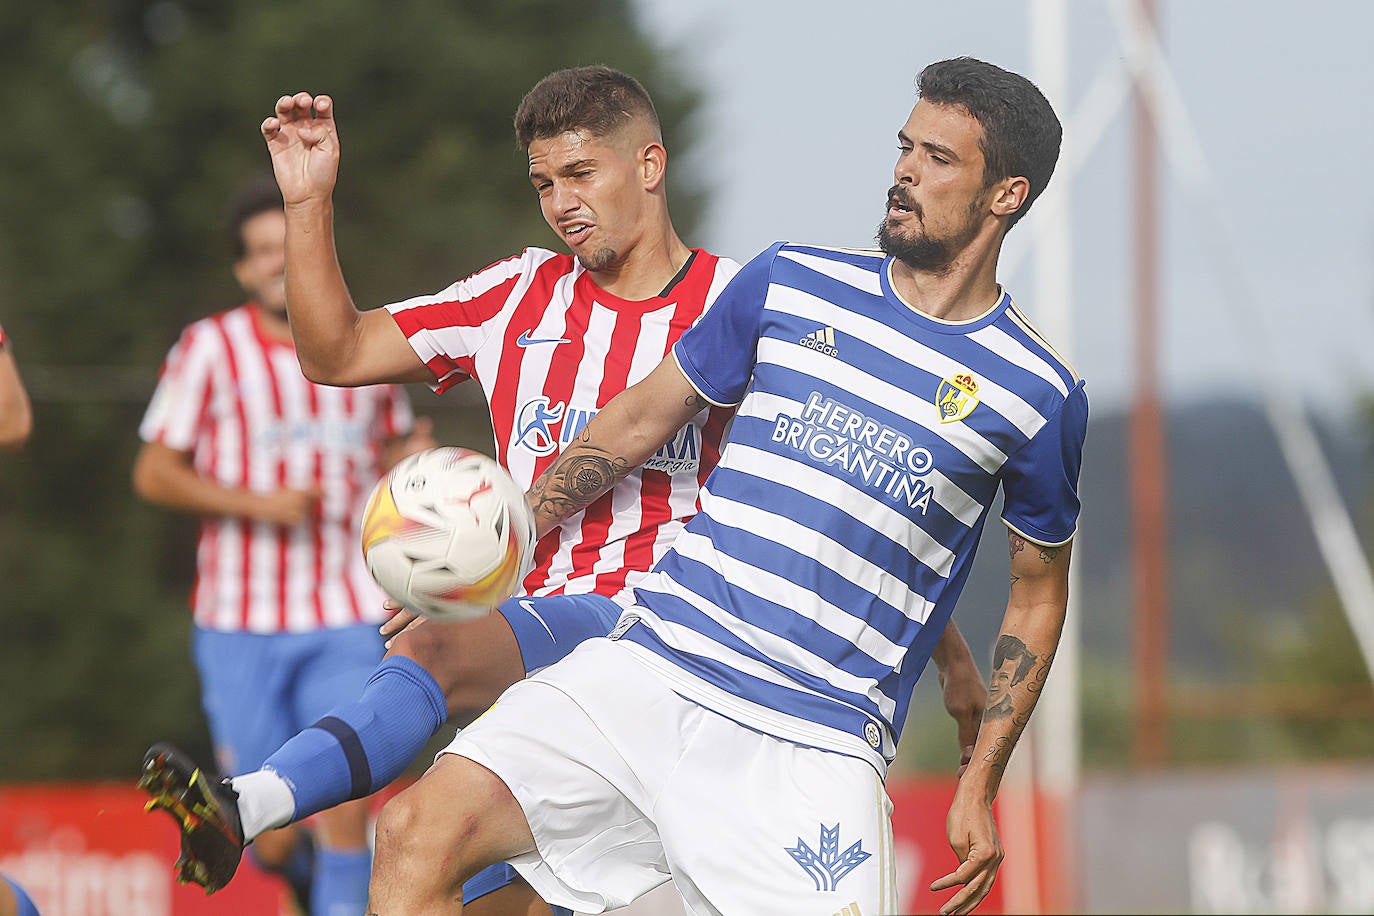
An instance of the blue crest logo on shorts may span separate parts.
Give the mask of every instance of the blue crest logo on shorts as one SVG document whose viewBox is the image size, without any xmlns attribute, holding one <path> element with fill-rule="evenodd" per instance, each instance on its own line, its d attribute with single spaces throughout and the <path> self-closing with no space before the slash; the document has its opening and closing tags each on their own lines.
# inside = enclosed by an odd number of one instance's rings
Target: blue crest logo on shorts
<svg viewBox="0 0 1374 916">
<path fill-rule="evenodd" d="M 828 829 L 822 824 L 820 828 L 819 851 L 814 850 L 798 836 L 796 848 L 786 848 L 787 853 L 812 877 L 818 891 L 833 891 L 841 879 L 871 856 L 861 848 L 861 840 L 854 843 L 841 854 L 839 850 L 839 823 Z"/>
</svg>

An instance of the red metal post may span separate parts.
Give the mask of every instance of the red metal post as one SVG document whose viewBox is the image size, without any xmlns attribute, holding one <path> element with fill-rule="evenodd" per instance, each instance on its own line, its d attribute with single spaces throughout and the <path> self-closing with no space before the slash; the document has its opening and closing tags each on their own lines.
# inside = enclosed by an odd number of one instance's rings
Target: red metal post
<svg viewBox="0 0 1374 916">
<path fill-rule="evenodd" d="M 1165 687 L 1168 657 L 1169 575 L 1165 438 L 1158 386 L 1159 273 L 1158 228 L 1158 151 L 1156 125 L 1139 81 L 1134 91 L 1134 192 L 1136 219 L 1134 263 L 1135 349 L 1136 385 L 1128 439 L 1130 452 L 1128 464 L 1132 535 L 1136 716 L 1134 734 L 1134 760 L 1139 767 L 1155 767 L 1164 763 L 1167 756 Z M 1154 26 L 1157 22 L 1156 0 L 1140 0 L 1145 19 Z"/>
</svg>

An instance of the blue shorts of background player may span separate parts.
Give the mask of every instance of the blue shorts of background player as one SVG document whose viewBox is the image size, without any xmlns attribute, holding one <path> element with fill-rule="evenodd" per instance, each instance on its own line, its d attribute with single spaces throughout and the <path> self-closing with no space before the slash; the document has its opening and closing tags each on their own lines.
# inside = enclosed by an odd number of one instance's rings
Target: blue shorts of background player
<svg viewBox="0 0 1374 916">
<path fill-rule="evenodd" d="M 507 600 L 495 613 L 478 619 L 451 623 L 428 621 L 394 638 L 384 660 L 371 672 L 357 701 L 337 706 L 268 755 L 257 770 L 232 778 L 245 843 L 261 832 L 301 820 L 348 800 L 369 796 L 398 778 L 451 716 L 462 724 L 480 714 L 513 682 L 564 657 L 585 639 L 608 634 L 620 616 L 621 606 L 600 595 L 557 595 Z M 516 875 L 503 863 L 476 875 L 464 889 L 468 903 L 509 883 Z"/>
</svg>

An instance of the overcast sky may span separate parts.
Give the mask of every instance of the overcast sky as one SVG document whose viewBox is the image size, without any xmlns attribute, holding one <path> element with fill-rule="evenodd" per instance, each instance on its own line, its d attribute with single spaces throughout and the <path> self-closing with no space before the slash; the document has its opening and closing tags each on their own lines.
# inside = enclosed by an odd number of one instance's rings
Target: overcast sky
<svg viewBox="0 0 1374 916">
<path fill-rule="evenodd" d="M 1374 141 L 1374 56 L 1369 51 L 1374 5 L 1350 0 L 1248 0 L 1245 4 L 1159 0 L 1163 48 L 1213 179 L 1203 185 L 1221 207 L 1205 203 L 1163 167 L 1161 369 L 1166 395 L 1174 401 L 1256 388 L 1256 371 L 1271 372 L 1315 406 L 1340 411 L 1374 386 L 1374 225 L 1369 160 Z M 676 163 L 714 192 L 703 238 L 689 240 L 743 261 L 778 239 L 870 247 L 892 175 L 896 133 L 913 105 L 915 75 L 927 62 L 967 54 L 1030 75 L 1030 2 L 1010 0 L 747 0 L 635 0 L 644 24 L 708 93 L 694 153 Z M 1074 318 L 1067 354 L 1086 379 L 1096 410 L 1121 407 L 1131 391 L 1130 305 L 1132 235 L 1129 108 L 1123 108 L 1111 121 L 1078 174 L 1067 180 L 1072 197 Z M 1073 143 L 1077 114 L 1102 74 L 1118 71 L 1125 59 L 1107 0 L 1070 0 L 1068 93 L 1055 104 Z M 1032 316 L 1044 311 L 1034 300 L 1034 241 L 1039 228 L 1033 214 L 1008 237 L 1001 279 Z M 1265 353 L 1234 330 L 1253 319 L 1275 349 Z M 1234 268 L 1219 269 L 1209 254 L 1229 251 Z"/>
</svg>

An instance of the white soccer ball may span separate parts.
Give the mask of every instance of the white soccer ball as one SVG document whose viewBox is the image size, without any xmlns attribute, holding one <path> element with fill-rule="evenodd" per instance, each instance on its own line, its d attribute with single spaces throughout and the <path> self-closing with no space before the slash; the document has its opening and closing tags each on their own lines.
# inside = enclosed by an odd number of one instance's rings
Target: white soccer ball
<svg viewBox="0 0 1374 916">
<path fill-rule="evenodd" d="M 401 461 L 375 486 L 362 519 L 362 546 L 368 571 L 390 597 L 426 617 L 449 621 L 481 617 L 514 594 L 532 564 L 535 540 L 534 519 L 522 490 L 496 461 L 480 453 L 458 447 L 442 447 L 419 452 Z"/>
</svg>

